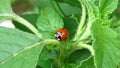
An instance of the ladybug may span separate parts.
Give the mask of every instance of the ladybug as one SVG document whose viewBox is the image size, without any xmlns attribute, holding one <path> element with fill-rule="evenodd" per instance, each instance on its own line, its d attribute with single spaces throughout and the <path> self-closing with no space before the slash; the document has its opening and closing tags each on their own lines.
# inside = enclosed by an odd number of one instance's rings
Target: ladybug
<svg viewBox="0 0 120 68">
<path fill-rule="evenodd" d="M 66 29 L 62 28 L 62 29 L 57 30 L 55 34 L 55 39 L 60 40 L 66 40 L 68 37 L 68 31 Z"/>
</svg>

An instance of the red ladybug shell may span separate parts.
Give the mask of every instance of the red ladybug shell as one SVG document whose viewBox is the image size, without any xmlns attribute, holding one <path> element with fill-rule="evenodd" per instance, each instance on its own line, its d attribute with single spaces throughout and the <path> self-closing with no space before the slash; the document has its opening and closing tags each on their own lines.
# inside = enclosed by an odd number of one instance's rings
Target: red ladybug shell
<svg viewBox="0 0 120 68">
<path fill-rule="evenodd" d="M 55 39 L 60 40 L 66 40 L 68 37 L 68 31 L 67 30 L 63 28 L 64 29 L 60 29 L 56 31 L 55 35 Z"/>
</svg>

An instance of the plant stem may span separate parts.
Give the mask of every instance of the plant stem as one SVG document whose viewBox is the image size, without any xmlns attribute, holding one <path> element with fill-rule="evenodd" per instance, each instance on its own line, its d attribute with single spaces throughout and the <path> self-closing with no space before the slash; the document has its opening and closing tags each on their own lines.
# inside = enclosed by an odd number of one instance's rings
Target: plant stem
<svg viewBox="0 0 120 68">
<path fill-rule="evenodd" d="M 17 15 L 16 14 L 13 18 L 13 20 L 15 20 L 19 22 L 21 24 L 22 24 L 28 28 L 41 39 L 43 39 L 42 36 L 35 27 L 26 20 Z"/>
<path fill-rule="evenodd" d="M 58 40 L 52 39 L 47 39 L 42 41 L 44 42 L 42 43 L 47 44 L 55 44 L 56 46 L 56 44 L 60 46 L 62 46 L 62 45 Z"/>
<path fill-rule="evenodd" d="M 75 41 L 80 38 L 81 32 L 82 34 L 83 25 L 85 24 L 86 16 L 86 8 L 82 2 L 80 1 L 82 8 L 82 18 L 78 27 L 77 32 L 75 35 L 74 39 L 73 40 Z"/>
<path fill-rule="evenodd" d="M 88 38 L 90 36 L 90 32 L 91 24 L 90 25 L 88 21 L 87 27 L 85 31 L 82 36 L 81 36 L 79 40 L 83 40 Z"/>
</svg>

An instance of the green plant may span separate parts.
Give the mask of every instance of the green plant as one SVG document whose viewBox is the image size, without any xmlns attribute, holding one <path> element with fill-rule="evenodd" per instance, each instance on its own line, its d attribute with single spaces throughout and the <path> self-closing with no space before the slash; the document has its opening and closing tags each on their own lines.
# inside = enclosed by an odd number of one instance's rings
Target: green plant
<svg viewBox="0 0 120 68">
<path fill-rule="evenodd" d="M 14 29 L 2 27 L 0 27 L 0 68 L 35 68 L 37 65 L 37 68 L 115 68 L 120 66 L 119 60 L 120 54 L 120 47 L 119 43 L 120 31 L 120 20 L 116 13 L 115 9 L 116 9 L 118 4 L 118 0 L 65 0 L 37 0 L 37 4 L 38 8 L 40 11 L 40 13 L 35 13 L 35 14 L 19 16 L 12 11 L 9 0 L 1 0 L 0 3 L 0 22 L 4 20 L 13 20 L 14 23 L 18 29 Z M 63 41 L 58 41 L 54 39 L 54 34 L 56 30 L 61 28 L 65 28 L 68 29 L 69 33 L 69 37 L 67 40 Z M 34 21 L 32 20 L 30 19 L 34 19 Z M 25 26 L 24 28 L 22 27 Z"/>
</svg>

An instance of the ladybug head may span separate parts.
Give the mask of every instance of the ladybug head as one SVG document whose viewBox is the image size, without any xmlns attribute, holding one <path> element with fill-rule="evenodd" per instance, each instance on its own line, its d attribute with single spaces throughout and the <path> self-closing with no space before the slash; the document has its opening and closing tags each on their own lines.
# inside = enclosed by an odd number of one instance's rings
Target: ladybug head
<svg viewBox="0 0 120 68">
<path fill-rule="evenodd" d="M 59 32 L 55 34 L 55 39 L 60 40 L 61 40 L 62 34 L 62 32 Z"/>
</svg>

